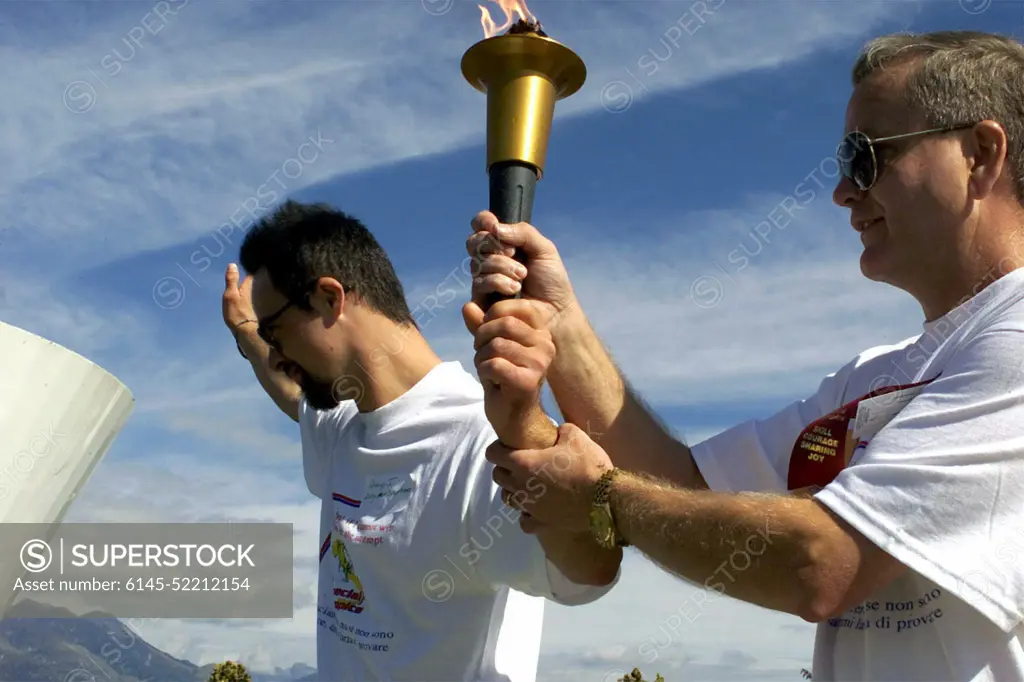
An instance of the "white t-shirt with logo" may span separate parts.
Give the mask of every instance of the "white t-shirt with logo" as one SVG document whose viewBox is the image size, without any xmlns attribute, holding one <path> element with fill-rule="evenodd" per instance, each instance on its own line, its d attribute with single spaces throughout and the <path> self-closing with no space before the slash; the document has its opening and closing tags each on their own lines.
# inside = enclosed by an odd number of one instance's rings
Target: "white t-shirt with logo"
<svg viewBox="0 0 1024 682">
<path fill-rule="evenodd" d="M 773 492 L 811 495 L 909 568 L 905 575 L 843 614 L 818 624 L 812 670 L 813 680 L 1024 682 L 1024 375 L 1024 269 L 1003 276 L 940 319 L 924 324 L 923 334 L 897 344 L 871 348 L 822 381 L 817 393 L 766 419 L 748 421 L 692 447 L 693 455 L 712 490 Z"/>
<path fill-rule="evenodd" d="M 351 400 L 330 411 L 315 411 L 302 399 L 299 410 L 305 479 L 311 492 L 323 500 L 319 552 L 317 655 L 318 680 L 336 682 L 378 680 L 496 682 L 533 682 L 536 678 L 545 598 L 567 605 L 590 603 L 614 587 L 575 586 L 547 560 L 537 539 L 518 528 L 519 513 L 504 506 L 484 450 L 497 438 L 484 413 L 482 385 L 457 362 L 442 362 L 402 396 L 373 412 L 360 414 Z"/>
</svg>

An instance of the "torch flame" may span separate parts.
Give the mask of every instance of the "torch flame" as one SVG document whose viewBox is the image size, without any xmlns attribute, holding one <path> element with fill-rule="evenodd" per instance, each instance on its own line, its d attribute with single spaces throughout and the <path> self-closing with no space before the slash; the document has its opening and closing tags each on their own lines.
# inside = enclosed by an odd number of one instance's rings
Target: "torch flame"
<svg viewBox="0 0 1024 682">
<path fill-rule="evenodd" d="M 495 23 L 486 7 L 482 5 L 478 5 L 481 11 L 481 25 L 483 29 L 485 39 L 495 36 L 507 30 L 518 20 L 534 23 L 536 19 L 529 10 L 524 0 L 492 0 L 500 6 L 505 16 L 505 23 L 499 26 Z M 514 20 L 513 15 L 517 16 Z"/>
</svg>

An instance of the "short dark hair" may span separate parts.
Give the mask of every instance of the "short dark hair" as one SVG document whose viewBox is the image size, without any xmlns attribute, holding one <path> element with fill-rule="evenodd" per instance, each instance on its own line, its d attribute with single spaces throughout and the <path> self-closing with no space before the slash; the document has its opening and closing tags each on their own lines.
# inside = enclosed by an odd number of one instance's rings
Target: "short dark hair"
<svg viewBox="0 0 1024 682">
<path fill-rule="evenodd" d="M 374 236 L 358 219 L 323 203 L 310 204 L 287 200 L 273 211 L 254 223 L 241 244 L 239 260 L 246 273 L 253 274 L 265 268 L 273 286 L 289 300 L 308 310 L 308 296 L 311 282 L 321 277 L 333 277 L 369 307 L 399 324 L 415 324 L 407 304 L 403 287 L 386 253 Z"/>
</svg>

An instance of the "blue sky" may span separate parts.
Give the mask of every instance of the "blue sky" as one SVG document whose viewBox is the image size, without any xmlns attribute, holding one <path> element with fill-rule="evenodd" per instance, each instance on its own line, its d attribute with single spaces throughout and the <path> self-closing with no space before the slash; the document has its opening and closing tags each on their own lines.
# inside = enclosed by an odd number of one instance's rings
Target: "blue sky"
<svg viewBox="0 0 1024 682">
<path fill-rule="evenodd" d="M 446 280 L 461 295 L 424 324 L 425 334 L 441 355 L 472 367 L 472 343 L 458 314 L 469 288 L 461 269 L 470 219 L 488 201 L 484 160 L 484 97 L 461 79 L 459 59 L 482 35 L 476 3 L 451 0 L 306 1 L 7 2 L 0 32 L 6 112 L 2 141 L 6 166 L 0 180 L 0 318 L 71 348 L 108 369 L 128 385 L 138 401 L 131 419 L 75 503 L 67 520 L 176 521 L 251 518 L 296 524 L 296 614 L 291 622 L 145 622 L 138 628 L 153 644 L 198 663 L 238 656 L 258 669 L 314 661 L 313 555 L 319 506 L 302 484 L 297 429 L 261 392 L 220 319 L 223 270 L 236 255 L 243 230 L 222 226 L 268 195 L 329 202 L 360 217 L 388 249 L 414 307 Z M 584 308 L 629 378 L 673 428 L 691 444 L 743 419 L 764 415 L 816 389 L 819 379 L 865 348 L 919 333 L 921 311 L 905 294 L 865 280 L 858 269 L 859 242 L 844 211 L 830 203 L 836 170 L 831 157 L 842 128 L 852 60 L 863 41 L 882 33 L 959 27 L 1021 33 L 1024 15 L 1019 2 L 955 1 L 682 0 L 534 1 L 529 5 L 551 36 L 574 48 L 588 64 L 583 90 L 558 104 L 545 177 L 538 186 L 533 222 L 559 245 Z M 607 679 L 635 664 L 673 680 L 795 679 L 811 659 L 813 625 L 723 598 L 693 610 L 694 589 L 630 554 L 621 584 L 601 602 L 575 609 L 548 607 L 541 680 Z"/>
</svg>

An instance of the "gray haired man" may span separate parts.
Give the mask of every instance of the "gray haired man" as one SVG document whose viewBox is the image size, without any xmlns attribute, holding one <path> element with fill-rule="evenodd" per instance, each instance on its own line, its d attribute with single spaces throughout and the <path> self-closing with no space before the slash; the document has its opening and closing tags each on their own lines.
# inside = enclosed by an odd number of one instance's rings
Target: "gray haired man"
<svg viewBox="0 0 1024 682">
<path fill-rule="evenodd" d="M 765 418 L 752 419 L 691 447 L 673 438 L 633 394 L 581 311 L 555 246 L 530 225 L 501 226 L 491 213 L 478 216 L 467 245 L 472 254 L 489 235 L 525 251 L 528 274 L 523 278 L 510 258 L 492 252 L 463 314 L 493 380 L 505 381 L 498 358 L 518 358 L 542 348 L 526 342 L 538 330 L 553 335 L 546 376 L 567 422 L 552 449 L 511 451 L 496 444 L 487 451 L 499 485 L 539 523 L 570 529 L 592 528 L 595 538 L 609 546 L 632 544 L 668 570 L 705 587 L 763 607 L 795 614 L 818 625 L 812 672 L 814 680 L 941 680 L 1003 682 L 1024 680 L 1024 331 L 1024 47 L 1008 38 L 973 31 L 878 37 L 864 49 L 853 70 L 853 89 L 838 155 L 843 174 L 833 194 L 864 243 L 860 263 L 863 275 L 913 295 L 923 310 L 922 333 L 899 343 L 869 348 L 824 378 L 814 393 Z M 527 498 L 525 482 L 540 469 L 550 471 L 543 498 Z M 486 293 L 520 288 L 522 299 L 499 302 L 485 313 L 480 304 Z M 573 423 L 602 433 L 600 447 Z M 549 467 L 555 457 L 574 466 Z"/>
</svg>

